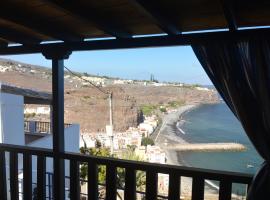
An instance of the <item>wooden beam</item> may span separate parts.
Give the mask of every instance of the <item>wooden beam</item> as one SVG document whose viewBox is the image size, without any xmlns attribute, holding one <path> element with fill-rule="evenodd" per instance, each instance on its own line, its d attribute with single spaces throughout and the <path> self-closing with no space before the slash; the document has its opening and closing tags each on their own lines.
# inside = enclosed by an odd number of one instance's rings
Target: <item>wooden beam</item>
<svg viewBox="0 0 270 200">
<path fill-rule="evenodd" d="M 8 41 L 6 39 L 2 38 L 0 38 L 0 47 L 7 47 L 8 45 Z"/>
<path fill-rule="evenodd" d="M 232 31 L 236 31 L 238 28 L 235 16 L 235 8 L 234 3 L 236 3 L 232 0 L 220 0 L 221 4 L 223 9 L 224 15 L 228 24 L 229 30 Z"/>
<path fill-rule="evenodd" d="M 16 30 L 15 29 L 2 26 L 0 26 L 0 38 L 17 43 L 24 44 L 36 44 L 41 42 L 41 40 L 35 37 L 20 31 Z"/>
<path fill-rule="evenodd" d="M 53 50 L 66 51 L 66 50 L 73 51 L 82 51 L 105 50 L 121 49 L 138 48 L 156 47 L 177 46 L 187 46 L 193 44 L 198 44 L 216 40 L 236 40 L 240 39 L 249 38 L 249 36 L 270 38 L 270 28 L 265 28 L 263 29 L 243 30 L 239 30 L 235 32 L 225 31 L 216 32 L 184 34 L 176 36 L 156 36 L 136 38 L 126 39 L 115 39 L 101 40 L 89 41 L 66 43 L 55 43 L 34 45 L 30 47 L 26 46 L 0 47 L 0 55 L 8 55 L 25 54 L 40 53 L 44 51 L 49 51 Z"/>
<path fill-rule="evenodd" d="M 123 29 L 116 28 L 115 22 L 111 19 L 107 19 L 104 15 L 99 14 L 94 8 L 85 7 L 80 5 L 77 1 L 71 0 L 67 1 L 63 0 L 48 0 L 46 1 L 50 3 L 57 7 L 58 9 L 62 9 L 67 12 L 71 15 L 79 19 L 87 24 L 89 24 L 89 26 L 93 26 L 112 36 L 119 38 L 131 38 L 132 36 L 131 34 L 126 31 L 122 30 Z"/>
<path fill-rule="evenodd" d="M 162 16 L 162 11 L 161 11 L 155 6 L 156 2 L 156 1 L 135 0 L 134 0 L 130 0 L 137 8 L 143 12 L 162 30 L 169 35 L 176 35 L 181 33 L 181 30 L 169 19 L 163 15 Z"/>
<path fill-rule="evenodd" d="M 0 7 L 0 19 L 14 23 L 32 30 L 36 32 L 58 40 L 62 40 L 67 42 L 74 41 L 79 41 L 83 39 L 78 35 L 67 30 L 63 27 L 60 25 L 56 24 L 51 21 L 46 21 L 43 19 L 36 18 L 31 15 L 31 13 L 27 13 L 20 9 L 8 4 L 9 3 L 2 3 Z M 11 10 L 13 13 L 15 14 L 11 14 Z"/>
</svg>

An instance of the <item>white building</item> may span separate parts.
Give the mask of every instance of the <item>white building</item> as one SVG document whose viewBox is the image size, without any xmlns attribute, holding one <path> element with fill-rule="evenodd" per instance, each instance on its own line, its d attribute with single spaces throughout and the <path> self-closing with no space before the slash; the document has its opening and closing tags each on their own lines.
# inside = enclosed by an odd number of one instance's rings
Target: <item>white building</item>
<svg viewBox="0 0 270 200">
<path fill-rule="evenodd" d="M 43 104 L 48 105 L 51 101 L 51 95 L 46 93 L 25 89 L 20 88 L 8 85 L 0 84 L 0 143 L 11 144 L 34 147 L 38 147 L 43 148 L 52 149 L 52 134 L 48 133 L 44 134 L 30 133 L 25 134 L 24 119 L 24 104 Z M 65 129 L 65 151 L 72 152 L 79 152 L 79 125 L 72 124 Z M 47 174 L 53 174 L 53 164 L 52 159 L 47 158 L 46 166 L 46 170 Z M 36 182 L 37 178 L 36 169 L 36 157 L 32 157 L 33 160 L 32 171 L 33 182 Z M 18 164 L 19 176 L 19 183 L 23 175 L 22 171 L 23 165 L 22 156 L 19 156 Z M 66 175 L 69 175 L 69 163 L 66 163 L 65 168 Z M 23 189 L 20 186 L 19 190 Z M 8 164 L 6 167 L 9 168 Z M 8 160 L 8 156 L 6 159 Z"/>
<path fill-rule="evenodd" d="M 147 145 L 146 152 L 146 156 L 149 162 L 153 163 L 157 163 L 164 164 L 166 163 L 166 155 L 164 151 L 158 146 L 155 146 Z"/>
<path fill-rule="evenodd" d="M 96 138 L 89 134 L 85 133 L 83 134 L 81 134 L 80 137 L 80 147 L 84 147 L 91 148 L 95 147 L 97 139 L 96 141 Z"/>
<path fill-rule="evenodd" d="M 151 134 L 153 133 L 154 129 L 154 128 L 151 124 L 147 123 L 140 123 L 139 126 L 139 130 L 142 132 L 146 133 L 145 137 L 147 137 Z"/>
<path fill-rule="evenodd" d="M 50 113 L 50 107 L 48 106 L 37 106 L 35 107 L 25 107 L 24 112 L 26 114 L 32 114 L 30 113 L 40 114 L 49 115 Z"/>
</svg>

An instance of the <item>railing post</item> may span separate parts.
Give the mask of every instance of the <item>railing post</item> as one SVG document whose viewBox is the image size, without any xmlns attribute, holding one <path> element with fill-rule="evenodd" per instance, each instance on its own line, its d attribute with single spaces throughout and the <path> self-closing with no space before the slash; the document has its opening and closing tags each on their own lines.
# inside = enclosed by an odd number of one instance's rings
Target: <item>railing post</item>
<svg viewBox="0 0 270 200">
<path fill-rule="evenodd" d="M 146 200 L 148 200 L 157 199 L 158 189 L 158 176 L 157 172 L 151 170 L 147 170 L 149 171 L 146 171 Z"/>
<path fill-rule="evenodd" d="M 75 200 L 80 199 L 80 176 L 79 169 L 80 171 L 79 162 L 76 160 L 70 160 L 70 198 L 71 200 Z"/>
<path fill-rule="evenodd" d="M 116 166 L 115 166 L 111 164 L 110 165 L 106 165 L 106 196 L 105 200 L 116 200 L 117 189 L 116 184 L 117 175 L 116 170 Z"/>
<path fill-rule="evenodd" d="M 232 190 L 232 182 L 230 180 L 224 179 L 220 181 L 219 190 L 219 200 L 231 200 Z"/>
<path fill-rule="evenodd" d="M 98 198 L 98 169 L 96 163 L 92 161 L 89 161 L 88 164 L 88 195 L 88 200 L 97 200 Z"/>
<path fill-rule="evenodd" d="M 1 182 L 0 187 L 0 196 L 2 200 L 7 200 L 7 187 L 6 183 L 7 185 L 6 172 L 6 164 L 5 153 L 4 151 L 0 151 L 0 178 Z"/>
<path fill-rule="evenodd" d="M 46 157 L 40 156 L 38 156 L 37 159 L 37 178 L 37 196 L 39 200 L 45 200 L 46 198 Z M 48 179 L 48 186 L 50 187 L 50 182 Z M 49 187 L 49 191 L 50 192 L 50 189 Z M 49 193 L 49 195 L 51 194 Z"/>
<path fill-rule="evenodd" d="M 193 177 L 192 184 L 192 200 L 203 200 L 204 198 L 204 179 L 201 177 Z"/>
<path fill-rule="evenodd" d="M 179 200 L 180 198 L 180 178 L 179 174 L 175 173 L 176 172 L 171 172 L 169 175 L 169 194 L 168 199 L 171 200 Z"/>
<path fill-rule="evenodd" d="M 46 58 L 52 60 L 52 94 L 53 98 L 52 103 L 53 110 L 52 114 L 53 118 L 52 122 L 53 144 L 54 159 L 53 164 L 54 162 L 54 168 L 53 191 L 54 199 L 61 200 L 65 200 L 65 167 L 64 160 L 60 158 L 60 154 L 64 152 L 64 59 L 68 58 L 71 52 L 64 49 L 51 49 L 42 53 Z"/>
<path fill-rule="evenodd" d="M 134 168 L 128 167 L 126 168 L 125 177 L 125 187 L 124 196 L 125 198 L 123 199 L 135 200 L 136 198 L 136 170 Z"/>
<path fill-rule="evenodd" d="M 24 154 L 23 155 L 23 199 L 32 199 L 32 155 L 26 153 Z"/>
<path fill-rule="evenodd" d="M 10 152 L 10 169 L 10 199 L 13 200 L 18 200 L 19 198 L 18 178 L 18 154 L 15 152 Z"/>
</svg>

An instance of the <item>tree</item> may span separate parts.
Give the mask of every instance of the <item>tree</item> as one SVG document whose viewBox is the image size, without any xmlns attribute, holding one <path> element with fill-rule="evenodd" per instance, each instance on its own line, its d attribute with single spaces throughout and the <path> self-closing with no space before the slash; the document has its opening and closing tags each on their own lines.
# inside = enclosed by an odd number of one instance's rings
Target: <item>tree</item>
<svg viewBox="0 0 270 200">
<path fill-rule="evenodd" d="M 131 145 L 128 149 L 121 154 L 121 159 L 137 161 L 143 161 L 145 160 L 136 154 L 134 149 L 133 149 Z M 139 191 L 144 191 L 146 182 L 146 173 L 143 171 L 137 171 L 136 174 L 136 189 Z M 117 184 L 117 188 L 121 188 L 124 189 L 125 177 L 125 172 L 124 168 L 118 168 L 117 171 L 117 177 L 118 175 Z"/>
<path fill-rule="evenodd" d="M 91 148 L 81 147 L 80 150 L 81 153 L 83 154 L 97 156 L 105 157 L 109 157 L 110 155 L 110 150 L 107 148 Z M 101 183 L 105 183 L 106 177 L 106 167 L 104 166 L 98 166 L 98 182 Z M 88 176 L 88 165 L 85 163 L 84 162 L 81 166 L 81 175 L 80 175 L 83 180 L 85 180 Z"/>
<path fill-rule="evenodd" d="M 154 145 L 154 143 L 153 139 L 152 139 L 148 137 L 143 137 L 141 143 L 142 146 L 152 145 L 150 146 Z"/>
<path fill-rule="evenodd" d="M 90 155 L 106 157 L 110 157 L 110 152 L 108 148 L 88 148 L 82 147 L 80 150 L 82 154 Z M 135 151 L 132 145 L 129 148 L 120 155 L 121 159 L 139 161 L 143 161 L 143 159 L 139 156 L 135 154 Z M 136 174 L 136 182 L 137 190 L 142 191 L 144 191 L 146 182 L 146 173 L 143 171 L 137 171 Z M 124 189 L 125 183 L 125 169 L 123 168 L 117 168 L 117 188 L 121 188 Z M 106 180 L 106 166 L 98 166 L 98 178 L 99 184 L 104 184 Z M 87 179 L 88 175 L 88 167 L 86 163 L 81 164 L 81 177 L 83 180 Z M 119 193 L 118 195 L 121 200 Z"/>
<path fill-rule="evenodd" d="M 160 111 L 163 113 L 167 112 L 167 109 L 164 107 L 160 107 Z"/>
</svg>

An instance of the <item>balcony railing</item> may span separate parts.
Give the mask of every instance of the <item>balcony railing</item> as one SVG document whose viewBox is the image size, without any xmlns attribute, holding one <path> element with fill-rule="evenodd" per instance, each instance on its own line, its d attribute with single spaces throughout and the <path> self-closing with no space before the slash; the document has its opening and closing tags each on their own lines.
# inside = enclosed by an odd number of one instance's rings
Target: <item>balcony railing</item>
<svg viewBox="0 0 270 200">
<path fill-rule="evenodd" d="M 123 160 L 111 158 L 104 158 L 72 153 L 68 153 L 54 154 L 52 150 L 14 145 L 0 144 L 0 194 L 1 200 L 12 199 L 19 199 L 18 160 L 19 155 L 23 157 L 23 190 L 22 188 L 23 199 L 32 199 L 33 192 L 32 169 L 33 157 L 36 157 L 37 173 L 37 194 L 37 199 L 41 200 L 46 199 L 46 170 L 46 163 L 49 158 L 60 159 L 64 159 L 69 162 L 70 168 L 70 180 L 69 195 L 66 195 L 66 199 L 80 199 L 80 176 L 79 174 L 80 164 L 86 163 L 88 167 L 87 190 L 87 199 L 92 200 L 98 199 L 98 165 L 106 165 L 106 175 L 105 188 L 107 200 L 115 200 L 117 197 L 117 168 L 125 168 L 124 200 L 136 200 L 136 171 L 140 170 L 146 172 L 145 199 L 150 200 L 158 199 L 158 173 L 169 174 L 168 196 L 161 199 L 180 200 L 180 178 L 183 176 L 192 178 L 192 200 L 204 200 L 205 180 L 214 180 L 219 182 L 219 200 L 227 200 L 231 199 L 232 193 L 232 184 L 237 183 L 246 184 L 248 187 L 252 179 L 251 175 L 210 170 L 199 169 L 184 167 L 132 161 Z M 5 174 L 8 169 L 9 173 Z M 52 185 L 52 190 L 55 188 Z"/>
<path fill-rule="evenodd" d="M 24 131 L 28 133 L 50 133 L 51 131 L 51 124 L 50 122 L 38 121 L 24 121 Z M 64 125 L 66 129 L 68 127 L 72 124 L 68 124 L 66 122 Z"/>
</svg>

